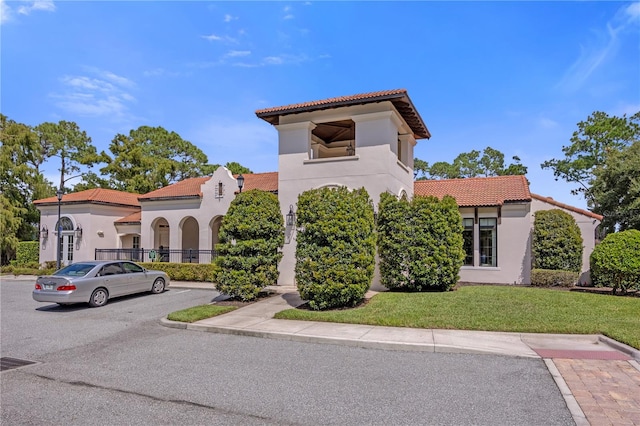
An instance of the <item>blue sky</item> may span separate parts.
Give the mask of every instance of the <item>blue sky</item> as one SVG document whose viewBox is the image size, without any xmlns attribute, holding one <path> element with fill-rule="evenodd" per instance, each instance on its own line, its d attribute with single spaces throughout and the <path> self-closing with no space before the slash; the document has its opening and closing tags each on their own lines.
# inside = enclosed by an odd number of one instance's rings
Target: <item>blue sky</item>
<svg viewBox="0 0 640 426">
<path fill-rule="evenodd" d="M 277 171 L 277 131 L 254 115 L 256 109 L 367 92 L 405 88 L 432 133 L 432 139 L 419 141 L 414 155 L 428 162 L 451 161 L 460 153 L 490 146 L 503 152 L 508 160 L 516 154 L 528 168 L 532 191 L 584 209 L 584 199 L 570 194 L 571 185 L 555 181 L 551 171 L 539 168 L 544 160 L 560 157 L 578 123 L 598 109 L 613 115 L 632 114 L 640 110 L 640 2 L 292 2 L 44 1 L 1 1 L 1 112 L 16 121 L 34 126 L 45 121 L 73 120 L 90 135 L 96 148 L 107 151 L 113 137 L 144 125 L 165 127 L 204 150 L 211 163 L 239 162 L 256 172 Z M 55 166 L 51 164 L 44 168 L 55 182 Z"/>
</svg>

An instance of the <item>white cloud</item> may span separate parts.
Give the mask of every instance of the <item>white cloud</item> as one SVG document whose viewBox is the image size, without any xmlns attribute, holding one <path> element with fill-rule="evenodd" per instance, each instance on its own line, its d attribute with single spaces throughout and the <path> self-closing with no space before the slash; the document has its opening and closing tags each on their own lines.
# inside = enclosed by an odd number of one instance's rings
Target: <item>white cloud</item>
<svg viewBox="0 0 640 426">
<path fill-rule="evenodd" d="M 135 83 L 129 79 L 118 75 L 112 72 L 91 67 L 87 67 L 83 69 L 91 75 L 67 75 L 60 78 L 62 89 L 58 92 L 50 95 L 58 107 L 66 111 L 86 116 L 101 116 L 113 118 L 120 118 L 125 116 L 129 110 L 127 104 L 135 102 L 136 98 L 127 90 L 135 87 Z"/>
<path fill-rule="evenodd" d="M 17 6 L 15 1 L 11 3 L 11 7 L 6 0 L 0 0 L 0 24 L 2 24 L 13 21 L 15 17 L 14 10 L 12 7 L 16 7 L 15 13 L 26 16 L 30 15 L 33 11 L 47 11 L 52 12 L 56 10 L 53 0 L 42 0 L 25 2 L 21 2 Z"/>
<path fill-rule="evenodd" d="M 201 38 L 202 38 L 209 41 L 218 41 L 230 43 L 237 43 L 237 40 L 231 37 L 227 36 L 219 36 L 215 34 L 209 34 L 211 35 L 201 36 Z"/>
<path fill-rule="evenodd" d="M 597 40 L 592 40 L 586 45 L 580 45 L 580 55 L 568 69 L 563 77 L 556 87 L 563 88 L 570 91 L 575 91 L 580 89 L 594 72 L 606 64 L 616 56 L 620 44 L 620 40 L 628 30 L 633 30 L 637 31 L 640 26 L 640 3 L 633 3 L 633 4 L 619 8 L 614 17 L 607 22 L 604 28 L 594 31 L 597 35 Z"/>
<path fill-rule="evenodd" d="M 55 11 L 56 8 L 53 0 L 38 0 L 29 3 L 31 4 L 19 6 L 17 11 L 19 14 L 28 15 L 34 11 Z"/>
<path fill-rule="evenodd" d="M 224 22 L 227 23 L 238 19 L 238 17 L 235 17 L 229 14 L 225 14 L 224 17 Z"/>
<path fill-rule="evenodd" d="M 251 51 L 237 51 L 233 50 L 235 51 L 230 51 L 224 56 L 229 57 L 242 57 L 251 55 Z"/>
</svg>

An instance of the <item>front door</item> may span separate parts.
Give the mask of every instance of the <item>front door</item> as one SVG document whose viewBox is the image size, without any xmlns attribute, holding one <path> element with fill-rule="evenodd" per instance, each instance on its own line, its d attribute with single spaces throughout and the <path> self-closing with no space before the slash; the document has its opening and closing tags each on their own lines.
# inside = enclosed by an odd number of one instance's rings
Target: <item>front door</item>
<svg viewBox="0 0 640 426">
<path fill-rule="evenodd" d="M 66 266 L 73 263 L 74 247 L 74 232 L 66 233 L 63 232 L 61 236 L 60 242 L 61 246 L 60 248 L 61 258 L 61 262 L 62 266 Z"/>
</svg>

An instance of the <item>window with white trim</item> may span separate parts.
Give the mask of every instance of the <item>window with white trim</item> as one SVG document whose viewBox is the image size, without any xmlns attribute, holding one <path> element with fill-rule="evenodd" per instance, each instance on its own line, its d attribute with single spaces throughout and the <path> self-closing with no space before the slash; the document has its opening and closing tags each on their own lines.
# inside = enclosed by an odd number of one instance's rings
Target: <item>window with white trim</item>
<svg viewBox="0 0 640 426">
<path fill-rule="evenodd" d="M 497 218 L 479 218 L 479 232 L 480 266 L 489 267 L 497 267 Z"/>
</svg>

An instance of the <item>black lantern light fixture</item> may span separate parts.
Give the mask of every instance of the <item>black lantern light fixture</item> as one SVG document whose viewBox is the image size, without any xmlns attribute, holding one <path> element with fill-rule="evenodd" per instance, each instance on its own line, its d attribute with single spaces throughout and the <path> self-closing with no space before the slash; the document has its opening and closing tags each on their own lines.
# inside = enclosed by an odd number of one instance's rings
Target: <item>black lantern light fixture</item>
<svg viewBox="0 0 640 426">
<path fill-rule="evenodd" d="M 237 178 L 237 182 L 239 190 L 240 194 L 241 193 L 244 185 L 244 181 L 245 179 L 242 174 L 239 174 Z"/>
<path fill-rule="evenodd" d="M 293 207 L 291 204 L 290 207 L 289 211 L 286 216 L 286 226 L 289 227 L 293 227 L 295 224 L 295 212 L 293 211 Z"/>
<path fill-rule="evenodd" d="M 75 230 L 75 237 L 78 239 L 82 238 L 82 228 L 78 225 Z"/>
<path fill-rule="evenodd" d="M 62 229 L 61 218 L 61 202 L 63 195 L 63 189 L 58 189 L 56 193 L 58 202 L 58 209 L 57 232 L 57 269 L 60 269 L 61 263 L 61 233 Z"/>
<path fill-rule="evenodd" d="M 40 236 L 42 240 L 44 240 L 48 238 L 48 229 L 45 224 L 43 226 L 40 232 Z"/>
</svg>

